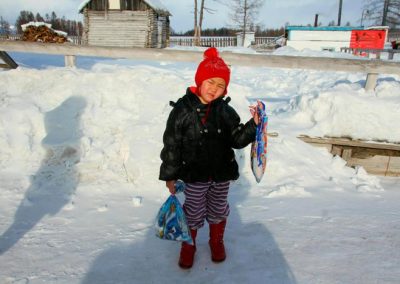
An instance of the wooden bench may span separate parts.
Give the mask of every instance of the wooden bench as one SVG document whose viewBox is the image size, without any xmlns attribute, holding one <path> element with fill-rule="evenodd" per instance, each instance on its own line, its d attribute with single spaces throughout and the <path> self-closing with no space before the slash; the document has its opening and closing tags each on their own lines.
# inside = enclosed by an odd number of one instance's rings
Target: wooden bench
<svg viewBox="0 0 400 284">
<path fill-rule="evenodd" d="M 310 137 L 302 135 L 297 138 L 312 145 L 320 147 L 325 147 L 328 151 L 334 155 L 338 155 L 344 159 L 349 167 L 362 166 L 369 173 L 379 175 L 400 177 L 400 143 L 391 143 L 375 141 L 371 141 L 355 140 L 348 138 L 318 137 Z"/>
</svg>

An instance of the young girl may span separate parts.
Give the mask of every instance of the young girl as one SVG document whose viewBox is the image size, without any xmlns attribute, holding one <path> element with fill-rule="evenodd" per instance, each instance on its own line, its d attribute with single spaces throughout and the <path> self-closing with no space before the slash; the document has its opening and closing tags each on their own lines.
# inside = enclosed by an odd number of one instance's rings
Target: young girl
<svg viewBox="0 0 400 284">
<path fill-rule="evenodd" d="M 227 200 L 230 182 L 239 178 L 238 166 L 233 149 L 243 148 L 255 140 L 256 130 L 257 114 L 244 125 L 240 123 L 240 118 L 236 112 L 228 103 L 230 99 L 222 99 L 226 94 L 230 79 L 230 70 L 215 48 L 209 48 L 204 53 L 204 60 L 199 64 L 195 77 L 196 87 L 188 88 L 185 95 L 176 102 L 169 116 L 163 138 L 164 147 L 161 152 L 162 161 L 159 179 L 166 181 L 166 185 L 171 194 L 175 194 L 174 186 L 177 179 L 181 179 L 186 183 L 184 209 L 194 244 L 182 243 L 179 264 L 183 269 L 192 267 L 196 248 L 195 241 L 198 229 L 204 226 L 205 219 L 209 223 L 210 233 L 209 245 L 211 250 L 211 257 L 213 261 L 218 262 L 224 261 L 226 256 L 223 239 L 226 221 L 230 211 Z"/>
</svg>

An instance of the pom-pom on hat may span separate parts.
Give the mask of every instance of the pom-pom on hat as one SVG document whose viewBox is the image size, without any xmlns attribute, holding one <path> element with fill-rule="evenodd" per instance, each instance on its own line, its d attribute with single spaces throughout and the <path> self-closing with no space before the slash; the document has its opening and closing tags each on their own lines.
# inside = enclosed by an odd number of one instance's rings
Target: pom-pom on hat
<svg viewBox="0 0 400 284">
<path fill-rule="evenodd" d="M 218 50 L 214 47 L 212 47 L 207 49 L 204 53 L 204 59 L 199 65 L 196 72 L 195 77 L 195 81 L 198 88 L 200 87 L 203 81 L 212 78 L 218 77 L 224 79 L 226 84 L 226 88 L 224 94 L 228 93 L 227 92 L 227 88 L 230 80 L 230 69 L 224 61 L 219 55 Z"/>
</svg>

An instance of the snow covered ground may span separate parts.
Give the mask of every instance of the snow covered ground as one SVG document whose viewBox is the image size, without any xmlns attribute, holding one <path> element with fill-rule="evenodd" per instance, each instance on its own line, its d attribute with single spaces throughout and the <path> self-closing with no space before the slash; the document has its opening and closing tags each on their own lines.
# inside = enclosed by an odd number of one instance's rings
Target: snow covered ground
<svg viewBox="0 0 400 284">
<path fill-rule="evenodd" d="M 231 211 L 226 234 L 227 260 L 219 265 L 211 262 L 207 240 L 208 228 L 199 231 L 198 246 L 194 267 L 189 270 L 181 270 L 177 264 L 180 245 L 174 242 L 159 240 L 154 235 L 154 218 L 159 208 L 169 195 L 164 183 L 158 180 L 159 156 L 166 119 L 170 110 L 169 101 L 178 99 L 192 82 L 197 64 L 105 59 L 101 58 L 77 58 L 78 68 L 63 68 L 64 57 L 32 54 L 10 53 L 21 67 L 14 70 L 0 72 L 0 283 L 303 283 L 398 283 L 400 278 L 400 179 L 370 176 L 361 168 L 349 169 L 341 158 L 331 156 L 326 150 L 315 148 L 297 139 L 298 134 L 344 136 L 366 139 L 384 139 L 394 142 L 400 142 L 400 81 L 398 76 L 381 75 L 375 92 L 364 92 L 365 74 L 242 67 L 232 66 L 232 79 L 229 91 L 233 104 L 244 121 L 251 117 L 247 106 L 261 98 L 268 106 L 269 131 L 279 133 L 278 137 L 269 139 L 268 169 L 261 183 L 256 183 L 249 166 L 249 148 L 235 152 L 242 172 L 240 179 L 232 184 L 230 196 Z M 278 54 L 299 55 L 295 50 L 282 49 Z M 304 51 L 302 56 L 316 56 Z"/>
</svg>

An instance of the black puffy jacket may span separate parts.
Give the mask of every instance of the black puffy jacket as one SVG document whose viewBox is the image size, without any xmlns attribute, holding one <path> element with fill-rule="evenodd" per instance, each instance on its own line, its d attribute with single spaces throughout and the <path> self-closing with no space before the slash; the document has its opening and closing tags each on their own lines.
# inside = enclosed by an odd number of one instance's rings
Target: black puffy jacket
<svg viewBox="0 0 400 284">
<path fill-rule="evenodd" d="M 221 97 L 211 103 L 209 112 L 205 124 L 201 122 L 199 114 L 206 105 L 202 104 L 196 94 L 193 94 L 188 87 L 186 94 L 175 103 L 174 107 L 169 116 L 163 138 L 164 145 L 160 156 L 162 160 L 159 179 L 164 181 L 181 179 L 186 182 L 203 182 L 211 180 L 218 182 L 232 180 L 236 180 L 239 176 L 238 165 L 235 159 L 233 148 L 239 149 L 244 147 L 255 140 L 256 130 L 256 125 L 252 118 L 244 125 L 240 123 L 240 118 L 234 109 L 228 105 L 229 99 L 225 100 Z"/>
</svg>

